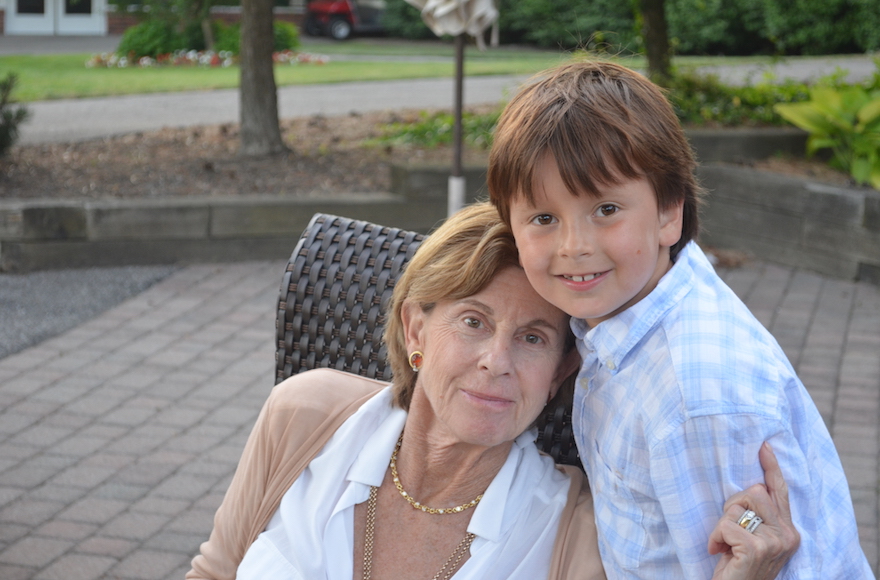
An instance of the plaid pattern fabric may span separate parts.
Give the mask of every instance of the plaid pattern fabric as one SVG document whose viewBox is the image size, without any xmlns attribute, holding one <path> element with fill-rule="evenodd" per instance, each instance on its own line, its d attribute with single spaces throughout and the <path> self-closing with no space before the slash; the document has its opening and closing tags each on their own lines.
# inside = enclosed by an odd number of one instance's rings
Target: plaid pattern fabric
<svg viewBox="0 0 880 580">
<path fill-rule="evenodd" d="M 625 311 L 590 330 L 581 319 L 572 323 L 584 361 L 574 399 L 574 421 L 577 444 L 593 490 L 602 557 L 609 578 L 709 579 L 718 560 L 707 552 L 707 542 L 727 497 L 765 479 L 757 455 L 762 442 L 769 441 L 781 464 L 789 489 L 794 521 L 801 534 L 801 546 L 779 578 L 874 578 L 859 543 L 849 488 L 837 453 L 821 416 L 777 343 L 719 277 L 697 245 L 691 242 L 679 255 L 675 264 L 650 295 Z"/>
</svg>

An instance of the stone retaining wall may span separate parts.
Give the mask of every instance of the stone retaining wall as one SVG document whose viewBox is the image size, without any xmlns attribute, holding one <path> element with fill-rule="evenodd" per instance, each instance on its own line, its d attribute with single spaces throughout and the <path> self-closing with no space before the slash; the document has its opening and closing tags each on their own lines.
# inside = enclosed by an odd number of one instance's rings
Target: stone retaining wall
<svg viewBox="0 0 880 580">
<path fill-rule="evenodd" d="M 718 247 L 745 250 L 763 259 L 849 280 L 862 280 L 880 285 L 880 191 L 862 187 L 837 187 L 802 179 L 739 167 L 708 163 L 699 169 L 699 177 L 709 193 L 703 215 L 703 231 L 701 241 Z"/>
<path fill-rule="evenodd" d="M 286 258 L 314 212 L 325 212 L 426 233 L 445 217 L 448 167 L 393 167 L 391 193 L 328 196 L 319 200 L 278 197 L 254 197 L 118 201 L 0 201 L 0 271 L 24 271 L 52 268 Z M 702 242 L 719 247 L 745 250 L 765 260 L 791 265 L 838 277 L 880 283 L 880 192 L 872 189 L 836 187 L 712 161 L 766 157 L 770 150 L 803 151 L 804 134 L 780 129 L 758 140 L 754 131 L 690 134 L 703 163 L 698 176 L 710 191 L 704 213 Z M 484 167 L 466 167 L 468 201 L 486 195 Z M 738 147 L 725 141 L 738 133 Z"/>
<path fill-rule="evenodd" d="M 314 213 L 325 212 L 427 232 L 445 215 L 446 202 L 444 198 L 411 200 L 399 194 L 360 194 L 325 197 L 319 200 L 276 197 L 211 198 L 155 201 L 121 201 L 117 200 L 76 202 L 44 201 L 0 201 L 0 271 L 18 272 L 42 269 L 144 264 L 230 261 L 256 259 L 280 259 L 288 256 Z"/>
</svg>

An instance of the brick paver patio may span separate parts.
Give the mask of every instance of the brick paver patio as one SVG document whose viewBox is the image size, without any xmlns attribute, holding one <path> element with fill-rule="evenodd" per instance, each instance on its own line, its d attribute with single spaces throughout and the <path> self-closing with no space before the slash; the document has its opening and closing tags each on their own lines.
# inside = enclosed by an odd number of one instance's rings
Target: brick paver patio
<svg viewBox="0 0 880 580">
<path fill-rule="evenodd" d="M 2 580 L 176 579 L 182 578 L 190 560 L 210 531 L 213 513 L 226 489 L 250 428 L 273 383 L 275 303 L 284 263 L 251 262 L 235 264 L 189 266 L 137 296 L 62 335 L 0 360 L 0 574 Z M 880 452 L 880 288 L 836 280 L 777 266 L 753 264 L 723 273 L 726 279 L 782 344 L 823 413 L 843 459 L 852 490 L 864 550 L 876 572 L 878 563 L 878 456 Z"/>
</svg>

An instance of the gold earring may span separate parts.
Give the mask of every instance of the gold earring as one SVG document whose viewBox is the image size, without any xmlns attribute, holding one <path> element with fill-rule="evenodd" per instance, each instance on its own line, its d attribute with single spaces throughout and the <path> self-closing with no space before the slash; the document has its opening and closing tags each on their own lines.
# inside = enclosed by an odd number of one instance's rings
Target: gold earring
<svg viewBox="0 0 880 580">
<path fill-rule="evenodd" d="M 418 373 L 423 363 L 423 353 L 419 351 L 415 351 L 409 355 L 409 363 L 413 371 L 414 372 Z"/>
</svg>

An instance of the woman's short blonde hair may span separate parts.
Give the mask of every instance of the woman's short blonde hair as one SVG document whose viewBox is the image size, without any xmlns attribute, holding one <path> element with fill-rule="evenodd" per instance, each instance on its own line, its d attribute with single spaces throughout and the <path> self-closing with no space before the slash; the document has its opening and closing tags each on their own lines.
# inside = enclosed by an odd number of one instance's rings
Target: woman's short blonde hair
<svg viewBox="0 0 880 580">
<path fill-rule="evenodd" d="M 519 266 L 518 255 L 514 239 L 507 225 L 503 223 L 495 207 L 487 202 L 481 202 L 464 208 L 452 216 L 423 242 L 395 285 L 389 309 L 389 317 L 384 336 L 393 377 L 395 403 L 408 411 L 416 381 L 416 375 L 409 365 L 401 313 L 405 301 L 415 302 L 427 313 L 440 301 L 461 299 L 476 294 L 485 288 L 501 270 L 511 266 Z"/>
</svg>

